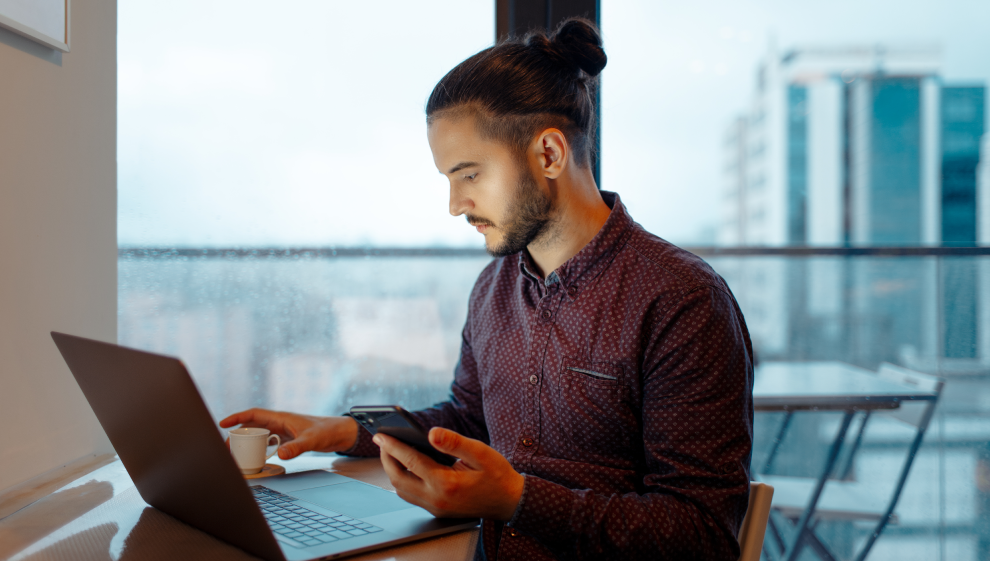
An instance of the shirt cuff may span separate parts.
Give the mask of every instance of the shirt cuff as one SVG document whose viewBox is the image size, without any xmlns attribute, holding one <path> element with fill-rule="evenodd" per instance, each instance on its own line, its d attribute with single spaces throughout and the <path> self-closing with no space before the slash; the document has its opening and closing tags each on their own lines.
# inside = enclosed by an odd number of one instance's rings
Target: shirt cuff
<svg viewBox="0 0 990 561">
<path fill-rule="evenodd" d="M 346 451 L 336 451 L 337 455 L 363 457 L 376 457 L 380 455 L 380 449 L 372 440 L 373 435 L 369 431 L 359 424 L 357 438 L 354 445 Z M 342 416 L 351 417 L 350 413 L 346 413 Z"/>
<path fill-rule="evenodd" d="M 524 474 L 524 488 L 519 504 L 507 525 L 536 538 L 545 544 L 567 539 L 571 529 L 570 524 L 575 498 L 572 490 L 540 478 Z"/>
</svg>

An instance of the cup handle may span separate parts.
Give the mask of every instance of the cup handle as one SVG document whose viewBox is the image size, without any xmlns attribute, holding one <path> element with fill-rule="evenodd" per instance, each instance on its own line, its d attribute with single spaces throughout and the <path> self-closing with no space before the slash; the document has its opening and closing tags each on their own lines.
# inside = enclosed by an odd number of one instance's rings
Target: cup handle
<svg viewBox="0 0 990 561">
<path fill-rule="evenodd" d="M 273 437 L 276 440 L 275 449 L 272 453 L 266 456 L 266 460 L 269 459 L 276 454 L 280 445 L 280 437 L 275 434 L 271 434 L 268 439 L 266 446 L 271 446 L 270 441 Z"/>
</svg>

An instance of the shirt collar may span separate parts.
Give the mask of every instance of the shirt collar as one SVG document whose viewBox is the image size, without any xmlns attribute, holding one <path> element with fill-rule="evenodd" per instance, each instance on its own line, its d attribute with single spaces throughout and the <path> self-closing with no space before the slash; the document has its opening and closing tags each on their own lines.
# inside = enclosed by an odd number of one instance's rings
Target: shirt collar
<svg viewBox="0 0 990 561">
<path fill-rule="evenodd" d="M 603 200 L 611 209 L 609 216 L 595 237 L 576 254 L 554 271 L 544 280 L 532 272 L 538 270 L 526 249 L 517 254 L 520 269 L 525 275 L 548 286 L 559 281 L 570 296 L 576 296 L 582 285 L 586 284 L 598 276 L 613 259 L 617 250 L 624 242 L 634 222 L 622 203 L 617 193 L 605 191 L 600 191 Z"/>
</svg>

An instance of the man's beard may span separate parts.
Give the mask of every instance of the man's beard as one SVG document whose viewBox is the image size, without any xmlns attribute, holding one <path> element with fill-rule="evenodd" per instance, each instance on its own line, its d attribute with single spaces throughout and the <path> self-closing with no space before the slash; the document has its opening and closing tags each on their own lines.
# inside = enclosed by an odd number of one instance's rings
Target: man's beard
<svg viewBox="0 0 990 561">
<path fill-rule="evenodd" d="M 486 251 L 495 258 L 504 257 L 520 252 L 545 232 L 550 224 L 554 207 L 552 198 L 541 190 L 529 171 L 522 167 L 516 193 L 515 201 L 506 215 L 507 222 L 500 227 L 504 233 L 501 243 L 494 247 L 486 245 Z M 466 219 L 473 224 L 495 225 L 487 220 L 473 217 L 469 215 Z"/>
</svg>

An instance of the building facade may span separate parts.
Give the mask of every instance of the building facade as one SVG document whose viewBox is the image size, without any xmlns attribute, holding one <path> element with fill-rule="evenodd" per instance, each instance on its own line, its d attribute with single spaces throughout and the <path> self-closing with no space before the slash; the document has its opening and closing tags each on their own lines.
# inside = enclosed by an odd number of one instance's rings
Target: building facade
<svg viewBox="0 0 990 561">
<path fill-rule="evenodd" d="M 940 52 L 936 47 L 795 48 L 783 54 L 771 52 L 758 70 L 755 93 L 746 112 L 732 121 L 723 140 L 722 222 L 716 239 L 724 246 L 867 246 L 976 245 L 982 238 L 984 188 L 980 180 L 981 142 L 985 129 L 985 86 L 946 84 L 940 76 Z M 739 263 L 726 270 L 743 305 L 758 347 L 767 358 L 838 359 L 873 367 L 885 359 L 932 371 L 931 362 L 947 358 L 980 363 L 990 358 L 990 352 L 980 335 L 990 328 L 982 318 L 979 288 L 987 280 L 972 262 L 946 259 L 816 258 Z"/>
</svg>

